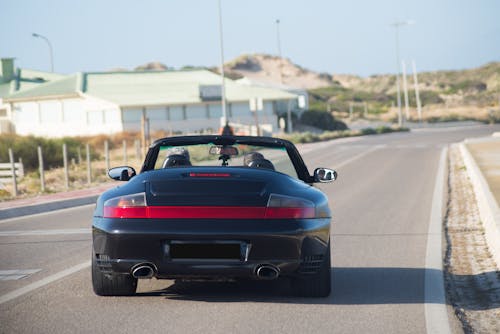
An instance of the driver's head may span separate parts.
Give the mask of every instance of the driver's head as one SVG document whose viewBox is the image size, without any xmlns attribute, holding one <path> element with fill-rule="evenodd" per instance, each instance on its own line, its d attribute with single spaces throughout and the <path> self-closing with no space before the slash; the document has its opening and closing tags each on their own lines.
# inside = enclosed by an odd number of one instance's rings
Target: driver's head
<svg viewBox="0 0 500 334">
<path fill-rule="evenodd" d="M 172 148 L 167 151 L 167 155 L 163 163 L 163 168 L 169 167 L 180 166 L 191 166 L 189 151 L 186 149 L 182 147 L 176 147 Z"/>
<path fill-rule="evenodd" d="M 249 152 L 251 153 L 247 153 L 244 157 L 244 161 L 243 161 L 245 166 L 249 166 L 252 161 L 265 159 L 263 155 L 261 153 L 257 152 Z"/>
</svg>

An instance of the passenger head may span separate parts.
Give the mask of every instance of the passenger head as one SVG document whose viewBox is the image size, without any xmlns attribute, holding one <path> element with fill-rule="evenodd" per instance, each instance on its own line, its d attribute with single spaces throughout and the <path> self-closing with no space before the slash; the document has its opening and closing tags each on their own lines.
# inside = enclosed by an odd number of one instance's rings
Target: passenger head
<svg viewBox="0 0 500 334">
<path fill-rule="evenodd" d="M 244 165 L 248 167 L 257 168 L 261 168 L 266 169 L 275 170 L 274 165 L 269 160 L 265 159 L 263 155 L 261 153 L 257 152 L 252 152 L 247 154 L 246 154 L 244 158 Z"/>
</svg>

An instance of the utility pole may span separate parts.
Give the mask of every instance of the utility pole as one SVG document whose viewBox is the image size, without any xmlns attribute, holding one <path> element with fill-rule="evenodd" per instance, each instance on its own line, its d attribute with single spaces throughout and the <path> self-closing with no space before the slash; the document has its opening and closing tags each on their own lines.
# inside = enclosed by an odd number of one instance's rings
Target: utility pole
<svg viewBox="0 0 500 334">
<path fill-rule="evenodd" d="M 418 117 L 420 122 L 422 122 L 422 111 L 420 97 L 419 95 L 418 78 L 415 61 L 413 59 L 412 61 L 412 70 L 414 78 L 414 84 L 416 100 Z"/>
<path fill-rule="evenodd" d="M 406 120 L 409 120 L 410 116 L 409 111 L 409 104 L 408 91 L 406 73 L 406 65 L 404 59 L 402 62 L 402 66 L 403 84 L 404 93 L 405 105 L 405 110 Z"/>
<path fill-rule="evenodd" d="M 396 76 L 397 96 L 398 118 L 398 126 L 402 127 L 403 123 L 403 120 L 401 106 L 400 82 L 399 80 L 400 68 L 399 42 L 399 28 L 400 26 L 409 25 L 414 23 L 414 21 L 398 21 L 392 24 L 395 28 L 396 50 L 396 59 L 397 69 Z"/>
<path fill-rule="evenodd" d="M 227 120 L 226 105 L 226 98 L 225 85 L 224 62 L 224 58 L 223 35 L 223 26 L 222 15 L 221 0 L 218 0 L 219 25 L 220 45 L 221 74 L 222 79 L 221 92 L 221 96 L 222 118 L 222 126 L 226 125 Z"/>
<path fill-rule="evenodd" d="M 280 64 L 279 65 L 280 71 L 279 69 L 280 79 L 280 83 L 283 84 L 283 75 L 282 71 L 283 67 L 282 55 L 281 48 L 280 31 L 279 27 L 280 21 L 279 19 L 276 20 L 277 34 L 277 43 L 279 60 Z"/>
</svg>

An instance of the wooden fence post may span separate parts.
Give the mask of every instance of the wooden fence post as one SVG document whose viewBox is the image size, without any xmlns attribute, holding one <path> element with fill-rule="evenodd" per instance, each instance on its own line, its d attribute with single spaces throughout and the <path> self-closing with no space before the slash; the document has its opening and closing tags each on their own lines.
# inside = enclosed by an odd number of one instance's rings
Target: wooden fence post
<svg viewBox="0 0 500 334">
<path fill-rule="evenodd" d="M 81 149 L 79 145 L 77 148 L 77 152 L 78 164 L 80 165 L 82 161 L 81 153 Z"/>
<path fill-rule="evenodd" d="M 135 144 L 136 157 L 139 161 L 142 160 L 142 152 L 140 142 L 141 141 L 136 139 L 134 142 Z"/>
<path fill-rule="evenodd" d="M 12 193 L 14 197 L 17 197 L 18 195 L 17 181 L 16 174 L 14 158 L 12 149 L 10 147 L 8 151 L 9 155 L 9 158 L 11 166 L 12 173 L 13 191 Z"/>
<path fill-rule="evenodd" d="M 86 147 L 86 152 L 87 170 L 87 184 L 89 184 L 90 185 L 92 181 L 91 160 L 90 153 L 90 146 L 87 142 Z"/>
<path fill-rule="evenodd" d="M 65 142 L 63 145 L 63 155 L 64 171 L 65 185 L 65 189 L 68 190 L 69 188 L 69 176 L 68 163 L 67 150 L 67 146 Z"/>
<path fill-rule="evenodd" d="M 123 153 L 124 165 L 127 165 L 127 145 L 126 140 L 123 140 Z"/>
<path fill-rule="evenodd" d="M 107 173 L 110 168 L 110 164 L 109 147 L 109 142 L 107 140 L 104 142 L 105 160 L 106 169 L 105 173 Z"/>
<path fill-rule="evenodd" d="M 38 146 L 37 150 L 38 152 L 39 170 L 40 177 L 41 191 L 42 193 L 45 192 L 45 187 L 44 170 L 44 166 L 42 150 L 41 146 Z"/>
</svg>

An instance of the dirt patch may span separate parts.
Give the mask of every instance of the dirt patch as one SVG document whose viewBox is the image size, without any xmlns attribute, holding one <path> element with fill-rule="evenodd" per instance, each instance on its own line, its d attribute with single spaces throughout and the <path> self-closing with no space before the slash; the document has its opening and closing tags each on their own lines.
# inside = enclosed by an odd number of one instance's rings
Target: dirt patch
<svg viewBox="0 0 500 334">
<path fill-rule="evenodd" d="M 444 264 L 447 298 L 454 308 L 457 316 L 461 322 L 465 333 L 496 333 L 500 331 L 500 273 L 488 249 L 484 234 L 484 229 L 481 222 L 474 192 L 461 156 L 457 146 L 453 146 L 449 152 L 449 196 L 447 212 L 445 219 L 445 231 L 447 246 Z"/>
</svg>

